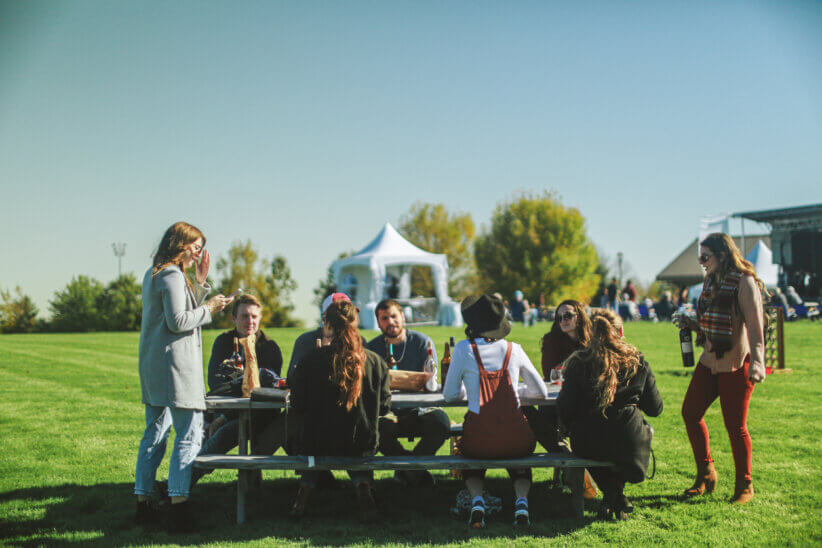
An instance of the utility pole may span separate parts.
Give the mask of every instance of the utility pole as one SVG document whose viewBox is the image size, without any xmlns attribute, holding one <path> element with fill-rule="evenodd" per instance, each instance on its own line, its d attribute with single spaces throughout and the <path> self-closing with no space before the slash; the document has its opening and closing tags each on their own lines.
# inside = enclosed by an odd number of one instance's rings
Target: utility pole
<svg viewBox="0 0 822 548">
<path fill-rule="evenodd" d="M 623 279 L 622 281 L 623 275 L 623 256 L 624 258 L 623 252 L 617 252 L 618 266 L 618 275 L 619 279 L 618 284 L 619 288 L 618 291 L 621 291 L 622 286 Z"/>
<path fill-rule="evenodd" d="M 114 254 L 118 260 L 118 279 L 122 274 L 122 257 L 125 255 L 126 243 L 112 243 L 112 247 Z"/>
</svg>

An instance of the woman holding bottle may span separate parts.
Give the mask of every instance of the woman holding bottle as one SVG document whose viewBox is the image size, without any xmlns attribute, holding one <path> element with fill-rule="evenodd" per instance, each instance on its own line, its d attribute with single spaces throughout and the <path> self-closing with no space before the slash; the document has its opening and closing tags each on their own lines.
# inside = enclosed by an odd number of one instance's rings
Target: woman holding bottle
<svg viewBox="0 0 822 548">
<path fill-rule="evenodd" d="M 682 414 L 696 463 L 697 475 L 694 484 L 684 492 L 685 496 L 697 496 L 714 491 L 718 477 L 710 452 L 708 431 L 703 416 L 714 400 L 719 396 L 723 418 L 730 438 L 735 468 L 735 487 L 730 502 L 745 505 L 754 495 L 751 472 L 752 446 L 747 426 L 748 407 L 755 383 L 763 381 L 765 377 L 764 354 L 764 327 L 762 297 L 768 295 L 752 264 L 744 258 L 731 237 L 723 233 L 712 233 L 700 243 L 699 261 L 705 271 L 705 281 L 697 305 L 697 320 L 683 316 L 679 318 L 680 327 L 686 326 L 697 332 L 697 344 L 704 346 L 683 401 Z"/>
<path fill-rule="evenodd" d="M 201 326 L 210 323 L 213 314 L 223 309 L 231 300 L 220 294 L 204 302 L 210 289 L 206 282 L 211 258 L 205 247 L 205 238 L 200 230 L 190 224 L 178 222 L 167 229 L 159 245 L 151 266 L 145 274 L 142 286 L 142 319 L 139 348 L 139 371 L 145 414 L 146 428 L 139 447 L 135 478 L 135 493 L 137 497 L 136 523 L 150 526 L 160 518 L 149 498 L 154 487 L 156 471 L 164 455 L 167 437 L 173 424 L 176 435 L 169 470 L 168 494 L 171 499 L 168 526 L 170 532 L 187 532 L 194 528 L 187 502 L 193 461 L 200 449 L 205 401 L 201 332 Z M 187 276 L 185 271 L 195 264 L 196 285 Z"/>
</svg>

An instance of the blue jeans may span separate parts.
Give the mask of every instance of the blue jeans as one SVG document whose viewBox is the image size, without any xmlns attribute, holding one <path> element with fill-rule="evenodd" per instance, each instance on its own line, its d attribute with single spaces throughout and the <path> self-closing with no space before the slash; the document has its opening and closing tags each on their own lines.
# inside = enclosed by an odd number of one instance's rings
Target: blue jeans
<svg viewBox="0 0 822 548">
<path fill-rule="evenodd" d="M 162 460 L 165 452 L 167 440 L 172 424 L 176 434 L 174 447 L 169 466 L 168 495 L 187 497 L 189 493 L 193 461 L 199 452 L 202 440 L 203 422 L 203 411 L 189 409 L 162 407 L 145 405 L 146 428 L 139 449 L 135 477 L 135 495 L 151 495 L 155 481 L 156 471 Z"/>
</svg>

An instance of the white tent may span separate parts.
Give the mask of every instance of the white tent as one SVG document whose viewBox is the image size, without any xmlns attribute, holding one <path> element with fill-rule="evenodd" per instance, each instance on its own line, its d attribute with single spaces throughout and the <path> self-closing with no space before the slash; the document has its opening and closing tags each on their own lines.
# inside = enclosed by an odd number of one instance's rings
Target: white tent
<svg viewBox="0 0 822 548">
<path fill-rule="evenodd" d="M 778 265 L 773 264 L 773 256 L 772 252 L 762 240 L 758 240 L 757 244 L 748 254 L 745 259 L 752 263 L 758 276 L 767 288 L 772 288 L 777 286 L 778 280 Z M 694 299 L 698 298 L 702 291 L 702 283 L 692 285 L 689 289 L 688 298 L 692 303 Z"/>
<path fill-rule="evenodd" d="M 335 282 L 340 291 L 347 293 L 361 310 L 360 317 L 361 327 L 368 329 L 378 329 L 374 312 L 378 302 L 395 292 L 395 299 L 402 301 L 411 298 L 411 286 L 410 282 L 411 268 L 415 266 L 427 266 L 431 268 L 433 279 L 435 296 L 438 302 L 437 321 L 440 325 L 461 326 L 462 322 L 458 304 L 452 301 L 448 293 L 448 268 L 447 257 L 443 254 L 430 253 L 415 246 L 402 237 L 390 223 L 386 223 L 377 236 L 367 245 L 355 255 L 335 261 L 332 266 Z"/>
</svg>

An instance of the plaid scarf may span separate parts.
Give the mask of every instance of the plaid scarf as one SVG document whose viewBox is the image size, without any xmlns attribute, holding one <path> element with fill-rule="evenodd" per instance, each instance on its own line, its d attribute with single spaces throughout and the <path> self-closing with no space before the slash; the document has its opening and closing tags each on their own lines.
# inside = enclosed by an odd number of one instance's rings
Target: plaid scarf
<svg viewBox="0 0 822 548">
<path fill-rule="evenodd" d="M 729 271 L 720 282 L 717 290 L 714 286 L 713 276 L 709 276 L 704 280 L 702 293 L 699 298 L 697 306 L 697 314 L 700 331 L 697 337 L 697 344 L 703 345 L 706 337 L 711 343 L 713 351 L 719 359 L 733 346 L 733 328 L 732 315 L 742 274 L 737 271 Z"/>
</svg>

